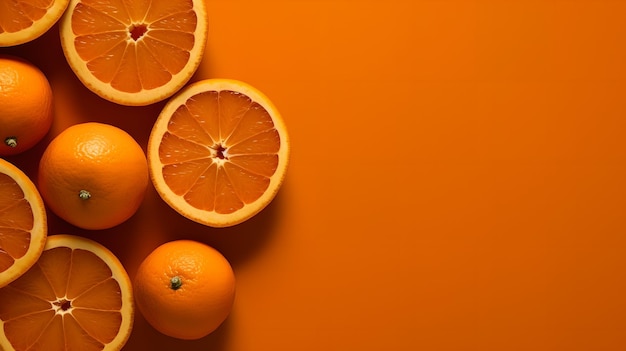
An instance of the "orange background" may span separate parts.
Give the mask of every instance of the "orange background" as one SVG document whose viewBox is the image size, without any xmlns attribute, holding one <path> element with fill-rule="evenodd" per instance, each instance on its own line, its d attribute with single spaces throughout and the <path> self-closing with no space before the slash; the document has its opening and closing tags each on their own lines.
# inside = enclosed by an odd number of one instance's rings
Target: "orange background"
<svg viewBox="0 0 626 351">
<path fill-rule="evenodd" d="M 215 333 L 198 341 L 180 341 L 158 334 L 138 315 L 126 350 L 532 350 L 626 350 L 626 48 L 626 1 L 404 0 L 371 1 L 359 0 L 208 0 L 210 25 L 206 57 L 193 80 L 217 77 L 241 79 L 267 93 L 285 117 L 292 141 L 292 157 L 285 183 L 274 202 L 254 219 L 233 228 L 213 229 L 190 222 L 170 210 L 151 187 L 139 212 L 129 221 L 111 230 L 87 232 L 74 228 L 50 214 L 50 232 L 85 235 L 107 245 L 122 260 L 132 278 L 142 259 L 160 243 L 181 238 L 196 239 L 216 247 L 232 262 L 237 278 L 237 295 L 232 315 Z M 33 176 L 45 143 L 69 125 L 85 121 L 107 122 L 128 130 L 145 149 L 150 127 L 164 103 L 143 107 L 122 107 L 102 100 L 84 88 L 65 64 L 58 37 L 58 27 L 30 44 L 0 50 L 30 59 L 48 75 L 55 93 L 56 119 L 48 138 L 36 148 L 11 160 Z"/>
</svg>

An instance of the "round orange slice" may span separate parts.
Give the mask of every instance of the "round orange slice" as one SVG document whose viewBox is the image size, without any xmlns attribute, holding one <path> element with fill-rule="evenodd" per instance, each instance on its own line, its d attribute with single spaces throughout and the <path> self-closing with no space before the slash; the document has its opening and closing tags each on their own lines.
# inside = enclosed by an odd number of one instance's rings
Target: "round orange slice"
<svg viewBox="0 0 626 351">
<path fill-rule="evenodd" d="M 47 217 L 42 199 L 37 189 L 29 177 L 18 168 L 4 159 L 0 159 L 0 287 L 7 285 L 26 272 L 38 259 L 45 245 L 47 234 Z"/>
<path fill-rule="evenodd" d="M 0 46 L 4 47 L 17 45 L 29 42 L 39 37 L 49 30 L 60 18 L 68 6 L 69 0 L 12 0 L 12 1 L 0 1 Z"/>
<path fill-rule="evenodd" d="M 258 213 L 272 201 L 282 184 L 287 167 L 290 149 L 288 135 L 283 119 L 274 104 L 260 91 L 243 82 L 224 79 L 208 79 L 191 84 L 168 101 L 154 125 L 149 139 L 147 154 L 151 178 L 156 189 L 165 202 L 182 215 L 194 221 L 213 227 L 225 227 L 241 223 Z"/>
<path fill-rule="evenodd" d="M 69 235 L 50 235 L 39 260 L 29 271 L 12 283 L 0 290 L 0 334 L 0 349 L 8 351 L 13 350 L 120 350 L 127 341 L 133 325 L 134 309 L 131 284 L 127 273 L 118 259 L 104 246 L 86 238 Z"/>
<path fill-rule="evenodd" d="M 198 68 L 204 53 L 208 28 L 205 0 L 156 0 L 140 1 L 118 0 L 71 0 L 66 12 L 60 22 L 60 30 L 61 42 L 65 56 L 72 69 L 85 86 L 103 98 L 124 105 L 147 105 L 170 97 L 185 85 Z"/>
</svg>

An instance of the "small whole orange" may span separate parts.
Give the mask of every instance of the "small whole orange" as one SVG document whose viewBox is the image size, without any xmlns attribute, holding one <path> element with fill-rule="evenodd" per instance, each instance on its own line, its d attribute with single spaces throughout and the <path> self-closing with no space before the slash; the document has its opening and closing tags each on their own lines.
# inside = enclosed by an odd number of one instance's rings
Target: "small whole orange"
<svg viewBox="0 0 626 351">
<path fill-rule="evenodd" d="M 70 126 L 53 139 L 47 147 L 40 160 L 38 176 L 38 187 L 44 201 L 51 211 L 69 223 L 81 228 L 91 230 L 106 229 L 119 225 L 136 213 L 144 198 L 149 181 L 146 157 L 140 145 L 125 131 L 117 127 L 102 123 L 88 122 Z"/>
<path fill-rule="evenodd" d="M 235 278 L 231 266 L 225 257 L 215 249 L 205 244 L 191 240 L 175 240 L 159 246 L 146 257 L 139 267 L 134 280 L 135 299 L 137 307 L 148 323 L 160 332 L 174 338 L 190 340 L 199 339 L 215 331 L 226 319 L 230 313 L 235 298 Z"/>
<path fill-rule="evenodd" d="M 53 96 L 50 84 L 43 72 L 37 67 L 24 59 L 9 55 L 0 55 L 0 156 L 8 156 L 21 153 L 33 147 L 49 132 L 53 119 Z"/>
</svg>

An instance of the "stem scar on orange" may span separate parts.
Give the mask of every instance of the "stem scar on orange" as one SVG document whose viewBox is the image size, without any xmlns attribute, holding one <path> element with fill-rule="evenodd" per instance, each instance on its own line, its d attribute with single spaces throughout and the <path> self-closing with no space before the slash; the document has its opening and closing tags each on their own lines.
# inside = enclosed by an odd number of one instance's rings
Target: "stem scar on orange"
<svg viewBox="0 0 626 351">
<path fill-rule="evenodd" d="M 18 168 L 4 159 L 0 159 L 0 287 L 7 285 L 26 272 L 38 259 L 45 245 L 47 234 L 47 218 L 43 202 L 38 191 L 32 181 Z"/>
<path fill-rule="evenodd" d="M 169 97 L 185 85 L 198 68 L 204 54 L 208 29 L 205 0 L 153 0 L 141 1 L 119 0 L 71 0 L 67 10 L 60 22 L 60 33 L 63 52 L 71 68 L 85 86 L 103 98 L 122 105 L 146 105 L 157 102 Z"/>
<path fill-rule="evenodd" d="M 149 182 L 148 169 L 145 155 L 141 147 L 128 133 L 114 126 L 100 123 L 89 122 L 70 126 L 51 141 L 40 159 L 38 183 L 41 194 L 45 202 L 54 213 L 71 224 L 84 229 L 106 229 L 120 224 L 128 219 L 137 211 L 143 200 Z"/>
<path fill-rule="evenodd" d="M 31 63 L 21 58 L 9 55 L 0 55 L 0 134 L 0 155 L 5 156 L 18 154 L 29 149 L 38 143 L 49 132 L 53 119 L 53 96 L 51 87 L 44 73 Z"/>
<path fill-rule="evenodd" d="M 134 302 L 130 280 L 126 271 L 115 255 L 105 247 L 94 241 L 81 237 L 63 234 L 49 236 L 43 252 L 34 266 L 18 279 L 0 290 L 0 349 L 8 351 L 17 350 L 120 350 L 129 338 L 134 320 Z"/>
<path fill-rule="evenodd" d="M 177 240 L 163 244 L 151 252 L 140 265 L 134 280 L 135 298 L 138 309 L 151 326 L 163 334 L 180 339 L 199 339 L 215 331 L 229 315 L 234 301 L 235 293 L 235 278 L 231 266 L 225 257 L 215 249 L 202 243 L 190 240 Z"/>
<path fill-rule="evenodd" d="M 287 168 L 290 150 L 288 134 L 283 119 L 275 106 L 263 93 L 246 83 L 227 79 L 208 79 L 191 84 L 182 90 L 166 104 L 154 125 L 149 138 L 147 155 L 151 179 L 157 191 L 165 202 L 182 215 L 199 223 L 215 227 L 224 227 L 238 224 L 257 214 L 272 201 L 282 184 Z"/>
</svg>

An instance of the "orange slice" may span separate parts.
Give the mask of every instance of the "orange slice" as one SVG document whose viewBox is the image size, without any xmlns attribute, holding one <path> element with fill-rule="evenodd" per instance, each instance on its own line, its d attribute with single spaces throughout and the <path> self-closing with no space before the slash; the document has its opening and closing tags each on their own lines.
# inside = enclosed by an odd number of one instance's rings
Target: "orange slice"
<svg viewBox="0 0 626 351">
<path fill-rule="evenodd" d="M 47 225 L 45 208 L 41 196 L 32 181 L 19 169 L 4 159 L 0 159 L 0 287 L 7 285 L 26 272 L 38 259 L 45 245 L 47 234 Z"/>
<path fill-rule="evenodd" d="M 26 273 L 17 280 L 0 290 L 0 301 L 6 302 L 0 304 L 0 350 L 120 350 L 126 342 L 131 332 L 134 314 L 133 299 L 130 280 L 120 261 L 105 247 L 89 239 L 70 235 L 51 235 L 48 239 L 44 250 L 36 264 Z"/>
<path fill-rule="evenodd" d="M 65 15 L 60 22 L 61 43 L 67 60 L 72 69 L 85 86 L 104 98 L 122 105 L 147 105 L 168 98 L 185 85 L 198 68 L 204 53 L 208 24 L 204 0 L 71 0 Z"/>
<path fill-rule="evenodd" d="M 0 1 L 0 46 L 12 46 L 29 42 L 39 37 L 49 30 L 60 18 L 68 6 L 69 0 L 12 0 L 12 1 Z"/>
<path fill-rule="evenodd" d="M 289 142 L 286 127 L 277 109 L 265 95 L 248 84 L 239 81 L 222 79 L 210 79 L 191 84 L 170 100 L 160 114 L 151 132 L 147 152 L 151 178 L 156 189 L 165 202 L 185 217 L 208 226 L 225 227 L 241 223 L 258 213 L 274 198 L 284 179 L 289 157 Z"/>
</svg>

